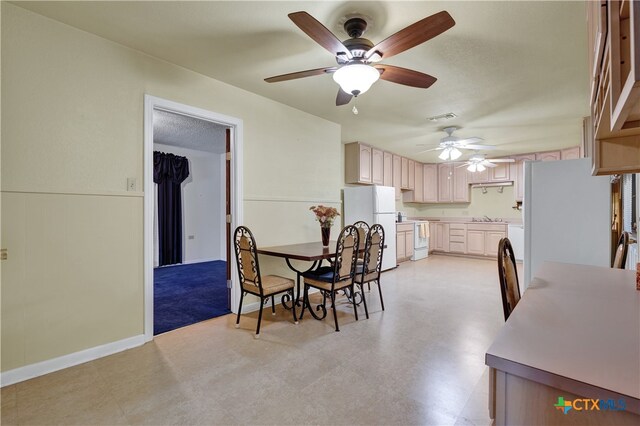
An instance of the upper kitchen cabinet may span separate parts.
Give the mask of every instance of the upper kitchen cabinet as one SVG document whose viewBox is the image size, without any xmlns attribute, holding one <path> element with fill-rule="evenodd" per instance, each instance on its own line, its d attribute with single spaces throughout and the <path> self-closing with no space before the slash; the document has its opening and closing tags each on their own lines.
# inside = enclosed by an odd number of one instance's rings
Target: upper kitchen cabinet
<svg viewBox="0 0 640 426">
<path fill-rule="evenodd" d="M 402 172 L 401 167 L 402 161 L 402 157 L 396 155 L 394 153 L 392 157 L 393 173 L 392 177 L 393 185 L 395 188 L 395 196 L 396 200 L 400 200 L 402 196 L 401 191 L 401 184 Z"/>
<path fill-rule="evenodd" d="M 409 177 L 407 189 L 412 190 L 416 189 L 415 188 L 415 172 L 416 162 L 413 160 L 408 160 L 408 179 Z"/>
<path fill-rule="evenodd" d="M 516 201 L 523 201 L 524 197 L 524 161 L 535 161 L 536 157 L 535 154 L 527 154 L 525 155 L 521 155 L 514 157 L 516 163 L 511 163 L 514 174 L 515 197 Z"/>
<path fill-rule="evenodd" d="M 510 163 L 494 163 L 496 167 L 492 167 L 488 168 L 489 176 L 489 181 L 493 183 L 498 182 L 506 182 L 512 180 L 510 176 Z"/>
<path fill-rule="evenodd" d="M 472 184 L 476 184 L 485 183 L 489 182 L 489 170 L 490 169 L 486 168 L 484 170 L 480 171 L 473 172 L 467 171 L 468 176 L 467 177 L 468 183 Z"/>
<path fill-rule="evenodd" d="M 372 183 L 378 185 L 383 185 L 384 181 L 384 152 L 381 150 L 372 147 L 371 152 L 371 175 Z"/>
<path fill-rule="evenodd" d="M 535 153 L 535 159 L 538 161 L 556 161 L 561 159 L 561 152 L 559 151 L 548 151 L 546 152 L 541 152 Z"/>
<path fill-rule="evenodd" d="M 402 157 L 401 158 L 401 186 L 400 184 L 401 189 L 409 189 L 409 162 L 408 158 Z"/>
<path fill-rule="evenodd" d="M 372 147 L 358 142 L 345 144 L 345 182 L 353 184 L 372 184 Z"/>
<path fill-rule="evenodd" d="M 438 202 L 445 203 L 452 202 L 453 196 L 453 169 L 451 163 L 439 163 L 437 171 L 438 175 Z"/>
<path fill-rule="evenodd" d="M 383 186 L 393 186 L 393 154 L 385 151 L 383 154 Z"/>
<path fill-rule="evenodd" d="M 407 191 L 402 194 L 403 200 L 405 202 L 424 202 L 424 178 L 423 176 L 424 168 L 422 163 L 415 162 L 413 169 L 414 169 L 413 176 L 413 190 Z M 410 180 L 412 176 L 410 173 Z"/>
<path fill-rule="evenodd" d="M 587 15 L 589 42 L 589 54 L 591 70 L 591 117 L 592 131 L 588 132 L 592 146 L 593 174 L 600 175 L 640 172 L 640 48 L 640 4 L 636 1 L 599 1 L 587 3 Z"/>
<path fill-rule="evenodd" d="M 452 166 L 453 171 L 452 194 L 452 202 L 457 203 L 466 203 L 470 202 L 470 191 L 469 184 L 467 178 L 468 177 L 466 168 L 464 163 L 454 163 Z"/>
<path fill-rule="evenodd" d="M 428 203 L 437 203 L 438 201 L 438 164 L 423 164 L 423 202 Z"/>
<path fill-rule="evenodd" d="M 580 147 L 578 146 L 577 146 L 569 148 L 563 149 L 560 151 L 561 155 L 561 160 L 566 160 L 577 159 L 581 158 Z"/>
</svg>

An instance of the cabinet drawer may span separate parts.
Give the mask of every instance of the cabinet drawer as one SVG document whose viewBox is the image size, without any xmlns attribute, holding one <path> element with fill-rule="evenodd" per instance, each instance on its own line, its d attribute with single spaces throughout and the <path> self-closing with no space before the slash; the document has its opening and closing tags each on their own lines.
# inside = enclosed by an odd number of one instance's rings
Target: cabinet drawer
<svg viewBox="0 0 640 426">
<path fill-rule="evenodd" d="M 463 232 L 466 228 L 466 225 L 463 223 L 450 223 L 450 230 L 463 230 Z"/>
<path fill-rule="evenodd" d="M 414 229 L 414 224 L 412 223 L 398 223 L 397 226 L 397 232 L 404 232 L 413 231 Z"/>
<path fill-rule="evenodd" d="M 466 235 L 451 235 L 449 240 L 451 244 L 455 242 L 458 243 L 464 243 L 466 239 L 465 236 Z"/>
<path fill-rule="evenodd" d="M 499 231 L 506 232 L 506 224 L 468 224 L 466 228 L 470 231 Z"/>
<path fill-rule="evenodd" d="M 450 236 L 463 236 L 466 234 L 466 230 L 462 229 L 454 229 L 450 228 Z"/>
<path fill-rule="evenodd" d="M 455 242 L 451 241 L 450 244 L 450 252 L 463 253 L 465 253 L 465 246 L 464 242 Z"/>
</svg>

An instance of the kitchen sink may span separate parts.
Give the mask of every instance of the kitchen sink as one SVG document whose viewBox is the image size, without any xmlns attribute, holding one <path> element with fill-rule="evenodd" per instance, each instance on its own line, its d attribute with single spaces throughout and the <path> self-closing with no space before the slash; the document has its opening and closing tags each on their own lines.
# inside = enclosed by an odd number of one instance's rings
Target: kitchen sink
<svg viewBox="0 0 640 426">
<path fill-rule="evenodd" d="M 502 223 L 504 219 L 500 218 L 490 218 L 486 216 L 485 217 L 479 218 L 474 217 L 470 220 L 473 222 L 490 223 Z"/>
</svg>

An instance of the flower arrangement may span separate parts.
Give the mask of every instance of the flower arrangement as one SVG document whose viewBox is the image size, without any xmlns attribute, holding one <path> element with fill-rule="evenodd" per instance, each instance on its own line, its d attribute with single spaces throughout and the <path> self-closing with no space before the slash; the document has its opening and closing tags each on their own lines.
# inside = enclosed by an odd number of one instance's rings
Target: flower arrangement
<svg viewBox="0 0 640 426">
<path fill-rule="evenodd" d="M 329 228 L 332 226 L 335 219 L 339 214 L 336 208 L 332 207 L 328 207 L 321 205 L 316 206 L 311 206 L 309 210 L 313 211 L 316 217 L 316 219 L 320 224 L 321 227 Z"/>
</svg>

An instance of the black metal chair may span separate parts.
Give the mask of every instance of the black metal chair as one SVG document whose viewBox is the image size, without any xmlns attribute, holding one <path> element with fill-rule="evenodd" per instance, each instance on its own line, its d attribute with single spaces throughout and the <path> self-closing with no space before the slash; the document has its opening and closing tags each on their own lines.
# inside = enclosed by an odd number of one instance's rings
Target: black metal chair
<svg viewBox="0 0 640 426">
<path fill-rule="evenodd" d="M 327 295 L 331 300 L 336 332 L 339 328 L 335 303 L 335 296 L 339 290 L 349 289 L 350 293 L 354 295 L 354 279 L 359 243 L 359 237 L 358 230 L 353 225 L 349 225 L 342 230 L 337 241 L 334 261 L 332 266 L 324 267 L 303 274 L 304 280 L 304 298 L 303 307 L 300 316 L 302 318 L 307 307 L 316 320 L 325 318 L 327 313 L 326 304 Z M 308 294 L 310 287 L 316 288 L 322 293 L 323 299 L 322 303 L 317 306 L 316 310 L 322 309 L 323 313 L 321 316 L 316 315 L 311 307 Z M 356 320 L 358 320 L 358 315 L 355 300 L 351 300 L 354 310 Z"/>
<path fill-rule="evenodd" d="M 506 321 L 521 298 L 515 258 L 509 238 L 503 238 L 499 241 L 498 256 L 498 269 L 504 316 Z"/>
<path fill-rule="evenodd" d="M 612 262 L 612 268 L 625 269 L 628 249 L 629 239 L 629 234 L 623 230 L 619 239 L 617 248 L 615 254 L 615 256 Z"/>
<path fill-rule="evenodd" d="M 271 298 L 272 315 L 275 314 L 275 306 L 274 295 L 284 293 L 283 298 L 287 295 L 294 301 L 294 288 L 295 284 L 293 280 L 288 278 L 275 275 L 271 275 L 261 276 L 255 240 L 251 232 L 247 227 L 240 226 L 236 228 L 234 235 L 234 244 L 241 290 L 241 296 L 237 315 L 236 328 L 239 327 L 240 318 L 244 296 L 248 293 L 252 294 L 260 298 L 260 306 L 255 338 L 259 338 L 263 306 Z M 294 323 L 298 324 L 294 307 L 292 311 Z"/>
<path fill-rule="evenodd" d="M 375 282 L 378 287 L 382 310 L 384 311 L 384 305 L 380 282 L 380 279 L 385 239 L 384 228 L 379 224 L 374 224 L 367 233 L 364 250 L 363 263 L 357 266 L 355 281 L 359 288 L 361 293 L 367 319 L 369 318 L 368 309 L 364 292 L 364 284 L 368 285 L 370 291 L 370 283 Z"/>
</svg>

